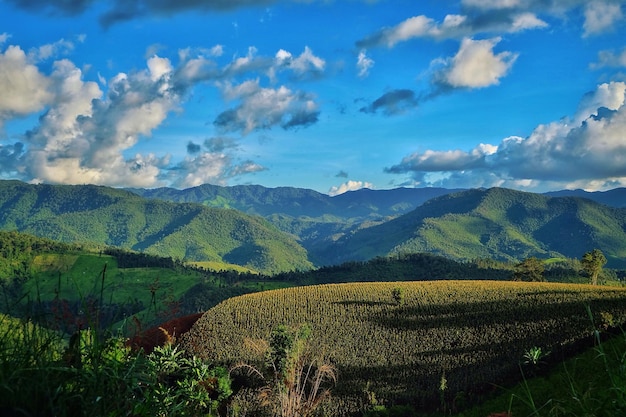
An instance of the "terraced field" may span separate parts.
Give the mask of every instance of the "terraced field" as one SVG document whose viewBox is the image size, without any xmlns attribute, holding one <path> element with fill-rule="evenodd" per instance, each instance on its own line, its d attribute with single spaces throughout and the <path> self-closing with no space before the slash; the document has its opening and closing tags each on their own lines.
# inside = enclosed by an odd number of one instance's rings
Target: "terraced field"
<svg viewBox="0 0 626 417">
<path fill-rule="evenodd" d="M 381 400 L 391 402 L 408 402 L 422 409 L 433 408 L 440 404 L 442 392 L 447 403 L 477 400 L 495 384 L 504 384 L 520 377 L 520 364 L 525 353 L 535 346 L 551 354 L 545 360 L 560 361 L 582 346 L 592 346 L 589 338 L 595 330 L 626 321 L 626 289 L 569 284 L 480 281 L 428 281 L 422 282 L 351 283 L 289 288 L 250 294 L 226 300 L 203 315 L 181 341 L 184 348 L 200 356 L 221 364 L 231 365 L 240 361 L 258 362 L 263 359 L 246 347 L 251 339 L 267 339 L 278 324 L 295 325 L 306 323 L 312 327 L 311 343 L 317 352 L 326 356 L 339 369 L 339 381 L 334 390 L 334 403 L 344 411 L 354 411 L 363 405 L 365 391 L 372 392 Z M 392 296 L 394 289 L 400 289 L 402 296 L 399 301 Z M 447 383 L 445 391 L 439 391 L 444 375 Z"/>
</svg>

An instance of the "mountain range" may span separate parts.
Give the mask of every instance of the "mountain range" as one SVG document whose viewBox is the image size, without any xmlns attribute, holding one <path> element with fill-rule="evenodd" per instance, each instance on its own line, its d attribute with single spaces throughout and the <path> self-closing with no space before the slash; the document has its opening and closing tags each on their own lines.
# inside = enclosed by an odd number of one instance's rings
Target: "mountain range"
<svg viewBox="0 0 626 417">
<path fill-rule="evenodd" d="M 381 190 L 359 190 L 332 197 L 312 190 L 285 187 L 273 188 L 251 185 L 227 187 L 205 185 L 183 190 L 168 188 L 124 190 L 98 186 L 31 185 L 15 181 L 0 181 L 0 229 L 21 231 L 66 242 L 91 242 L 193 261 L 210 261 L 239 265 L 265 273 L 309 268 L 402 253 L 428 252 L 459 260 L 482 258 L 516 261 L 532 256 L 580 258 L 585 252 L 598 247 L 604 252 L 612 267 L 626 267 L 626 189 L 622 188 L 600 193 L 591 193 L 578 190 L 539 194 L 499 188 L 463 190 L 432 188 Z"/>
</svg>

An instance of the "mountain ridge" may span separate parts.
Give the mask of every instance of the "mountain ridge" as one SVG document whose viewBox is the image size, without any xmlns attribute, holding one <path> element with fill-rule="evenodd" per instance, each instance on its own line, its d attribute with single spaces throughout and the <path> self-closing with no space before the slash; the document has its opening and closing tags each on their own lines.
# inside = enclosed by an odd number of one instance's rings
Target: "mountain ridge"
<svg viewBox="0 0 626 417">
<path fill-rule="evenodd" d="M 89 241 L 193 261 L 215 261 L 239 265 L 266 273 L 310 268 L 397 254 L 424 252 L 460 260 L 487 258 L 516 262 L 531 256 L 579 258 L 585 252 L 598 247 L 604 252 L 611 267 L 626 267 L 626 208 L 620 207 L 626 188 L 590 195 L 611 201 L 614 206 L 600 204 L 591 199 L 579 197 L 581 191 L 574 191 L 575 196 L 553 196 L 501 188 L 460 190 L 430 189 L 358 190 L 332 197 L 312 190 L 284 187 L 243 186 L 225 187 L 206 185 L 184 190 L 169 189 L 119 189 L 100 186 L 30 185 L 16 181 L 2 181 L 0 185 L 0 229 L 21 231 L 63 241 Z"/>
<path fill-rule="evenodd" d="M 235 210 L 223 210 L 192 203 L 177 203 L 145 198 L 126 190 L 90 185 L 81 186 L 59 185 L 33 185 L 17 182 L 0 182 L 0 229 L 23 232 L 64 242 L 89 242 L 142 251 L 147 253 L 194 261 L 213 261 L 238 264 L 260 272 L 271 273 L 294 269 L 306 269 L 314 266 L 308 261 L 306 251 L 290 236 L 281 232 L 261 217 L 248 215 Z"/>
<path fill-rule="evenodd" d="M 578 259 L 583 253 L 596 247 L 604 251 L 611 266 L 626 267 L 626 209 L 606 206 L 587 199 L 576 197 L 553 197 L 501 188 L 492 188 L 485 190 L 478 189 L 449 194 L 430 200 L 411 212 L 385 223 L 347 235 L 337 241 L 333 252 L 338 255 L 334 262 L 340 263 L 350 259 L 361 260 L 377 256 L 399 253 L 427 252 L 447 256 L 459 260 L 481 257 L 512 261 L 534 256 L 542 258 L 564 256 Z"/>
</svg>

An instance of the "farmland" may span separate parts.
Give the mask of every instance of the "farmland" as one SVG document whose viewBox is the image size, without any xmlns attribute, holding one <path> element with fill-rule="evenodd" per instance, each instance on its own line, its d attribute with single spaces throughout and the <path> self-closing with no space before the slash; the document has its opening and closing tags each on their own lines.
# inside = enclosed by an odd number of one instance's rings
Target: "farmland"
<svg viewBox="0 0 626 417">
<path fill-rule="evenodd" d="M 519 365 L 525 353 L 536 346 L 551 354 L 546 360 L 561 361 L 582 346 L 592 346 L 588 338 L 595 329 L 626 321 L 626 290 L 616 288 L 563 284 L 481 281 L 432 281 L 428 282 L 402 282 L 335 284 L 291 288 L 244 295 L 227 300 L 207 312 L 183 338 L 182 347 L 215 363 L 230 365 L 241 361 L 252 362 L 262 360 L 246 347 L 252 339 L 267 339 L 273 328 L 279 324 L 296 325 L 307 323 L 313 328 L 311 338 L 317 351 L 337 366 L 339 377 L 334 405 L 345 411 L 363 407 L 363 391 L 372 391 L 382 402 L 408 402 L 422 410 L 441 407 L 440 384 L 443 376 L 447 380 L 444 403 L 451 406 L 462 398 L 470 402 L 479 400 L 492 385 L 514 382 L 520 375 Z M 400 302 L 393 298 L 392 293 L 398 287 L 404 296 Z"/>
</svg>

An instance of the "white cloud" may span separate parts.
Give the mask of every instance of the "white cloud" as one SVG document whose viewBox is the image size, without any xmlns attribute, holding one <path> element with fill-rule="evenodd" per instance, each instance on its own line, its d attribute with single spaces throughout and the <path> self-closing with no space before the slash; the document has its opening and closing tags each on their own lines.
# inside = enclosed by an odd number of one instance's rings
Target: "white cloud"
<svg viewBox="0 0 626 417">
<path fill-rule="evenodd" d="M 364 39 L 357 42 L 357 46 L 364 48 L 376 46 L 383 46 L 392 47 L 399 43 L 418 38 L 444 39 L 470 37 L 480 33 L 513 33 L 526 30 L 544 28 L 548 26 L 546 22 L 538 18 L 537 15 L 527 10 L 519 10 L 514 9 L 502 13 L 480 14 L 482 13 L 468 15 L 452 14 L 446 15 L 441 23 L 424 15 L 414 16 L 407 19 L 394 26 L 384 28 Z"/>
<path fill-rule="evenodd" d="M 172 186 L 179 188 L 186 188 L 193 187 L 208 183 L 222 185 L 226 185 L 227 179 L 265 170 L 266 168 L 252 161 L 248 160 L 238 164 L 234 164 L 232 155 L 224 152 L 204 152 L 194 157 L 186 157 L 182 162 L 177 165 L 175 169 L 170 171 Z"/>
<path fill-rule="evenodd" d="M 219 57 L 223 55 L 224 51 L 224 49 L 223 45 L 219 44 L 217 44 L 210 49 L 210 55 L 215 57 Z"/>
<path fill-rule="evenodd" d="M 0 45 L 4 44 L 11 36 L 11 35 L 5 32 L 4 33 L 0 33 Z"/>
<path fill-rule="evenodd" d="M 255 80 L 234 84 L 222 80 L 251 71 L 265 70 L 273 64 L 273 60 L 256 56 L 256 49 L 250 48 L 246 57 L 234 59 L 222 69 L 206 56 L 220 53 L 221 49 L 185 49 L 178 52 L 179 63 L 175 66 L 169 59 L 155 55 L 147 59 L 145 69 L 128 73 L 119 73 L 107 81 L 98 72 L 98 82 L 84 80 L 84 73 L 68 59 L 53 61 L 51 74 L 44 74 L 42 60 L 54 57 L 64 44 L 57 43 L 33 49 L 27 54 L 18 46 L 9 46 L 0 56 L 0 128 L 4 120 L 40 113 L 37 125 L 25 132 L 20 142 L 0 145 L 0 174 L 28 181 L 59 183 L 91 183 L 104 185 L 149 187 L 170 184 L 189 186 L 202 182 L 223 183 L 226 179 L 264 170 L 263 166 L 249 160 L 237 161 L 238 146 L 234 140 L 222 137 L 209 140 L 183 161 L 172 163 L 170 155 L 132 153 L 135 145 L 147 140 L 171 113 L 180 111 L 182 103 L 193 86 L 203 81 L 214 80 L 226 99 L 239 104 L 219 120 L 229 123 L 217 127 L 245 132 L 279 125 L 285 129 L 301 127 L 317 121 L 318 107 L 311 95 L 282 86 L 275 88 L 264 88 Z M 325 65 L 308 48 L 301 55 L 291 61 L 291 71 L 313 71 Z M 181 148 L 190 141 L 181 140 Z"/>
<path fill-rule="evenodd" d="M 360 181 L 348 180 L 350 181 L 345 182 L 338 186 L 332 186 L 327 193 L 331 196 L 335 196 L 350 191 L 354 191 L 365 188 L 373 189 L 374 187 L 372 183 Z"/>
<path fill-rule="evenodd" d="M 52 101 L 53 96 L 50 90 L 51 82 L 45 75 L 40 72 L 38 67 L 30 62 L 24 51 L 18 46 L 9 46 L 0 56 L 0 110 L 0 127 L 4 120 L 17 116 L 23 116 L 41 110 Z"/>
<path fill-rule="evenodd" d="M 369 70 L 375 65 L 375 61 L 367 56 L 366 50 L 361 50 L 358 55 L 357 62 L 356 66 L 358 70 L 358 76 L 363 79 L 369 75 Z"/>
<path fill-rule="evenodd" d="M 602 0 L 592 0 L 585 7 L 585 20 L 583 26 L 584 32 L 583 36 L 589 36 L 601 33 L 611 28 L 619 21 L 623 19 L 623 16 L 620 3 L 616 3 L 612 1 Z"/>
<path fill-rule="evenodd" d="M 29 51 L 28 57 L 32 61 L 41 61 L 57 57 L 61 55 L 65 55 L 71 52 L 74 48 L 73 42 L 62 39 L 56 42 L 40 46 Z"/>
<path fill-rule="evenodd" d="M 509 71 L 516 59 L 518 55 L 510 52 L 502 52 L 498 54 L 494 54 L 493 49 L 500 40 L 500 38 L 489 39 L 485 40 L 473 40 L 469 38 L 465 38 L 462 42 L 459 50 L 453 58 L 448 60 L 446 68 L 440 71 L 436 77 L 438 82 L 456 88 L 462 87 L 473 88 L 478 88 L 485 87 L 499 83 L 500 78 L 504 77 Z"/>
<path fill-rule="evenodd" d="M 307 46 L 305 46 L 305 50 L 296 58 L 292 62 L 290 66 L 297 74 L 303 74 L 310 71 L 316 72 L 320 72 L 324 70 L 326 63 L 323 59 L 314 55 L 311 49 Z"/>
<path fill-rule="evenodd" d="M 608 50 L 603 50 L 598 53 L 598 62 L 591 64 L 591 69 L 596 69 L 606 67 L 626 67 L 626 47 L 619 52 Z"/>
<path fill-rule="evenodd" d="M 306 45 L 304 50 L 299 56 L 295 57 L 288 51 L 281 49 L 275 54 L 274 63 L 268 70 L 269 78 L 274 80 L 277 73 L 284 70 L 290 70 L 296 79 L 305 79 L 318 77 L 324 72 L 326 65 L 326 61 L 315 55 L 309 47 Z"/>
<path fill-rule="evenodd" d="M 427 151 L 407 156 L 398 164 L 385 170 L 391 173 L 410 173 L 415 180 L 423 183 L 451 187 L 470 186 L 497 186 L 526 187 L 530 189 L 568 188 L 574 186 L 587 189 L 599 189 L 626 185 L 626 142 L 623 137 L 626 130 L 626 82 L 614 82 L 600 85 L 594 92 L 584 97 L 574 118 L 537 126 L 527 138 L 514 136 L 503 139 L 499 145 L 480 145 L 471 151 Z"/>
<path fill-rule="evenodd" d="M 317 105 L 312 96 L 306 93 L 297 91 L 295 92 L 284 86 L 276 88 L 265 88 L 261 87 L 258 79 L 254 80 L 249 80 L 237 85 L 233 85 L 229 83 L 221 84 L 224 96 L 229 100 L 237 100 L 241 103 L 235 108 L 221 113 L 214 122 L 217 127 L 226 132 L 240 131 L 244 134 L 261 129 L 268 129 L 274 126 L 280 126 L 286 129 L 304 126 L 317 122 L 319 113 Z"/>
<path fill-rule="evenodd" d="M 530 29 L 543 28 L 547 27 L 548 25 L 546 22 L 540 19 L 534 14 L 529 12 L 525 12 L 513 16 L 513 21 L 511 25 L 511 32 L 518 32 Z"/>
<path fill-rule="evenodd" d="M 521 5 L 521 0 L 462 0 L 462 4 L 465 6 L 473 7 L 481 9 L 488 9 L 486 10 L 495 9 L 508 9 L 517 7 Z"/>
</svg>

